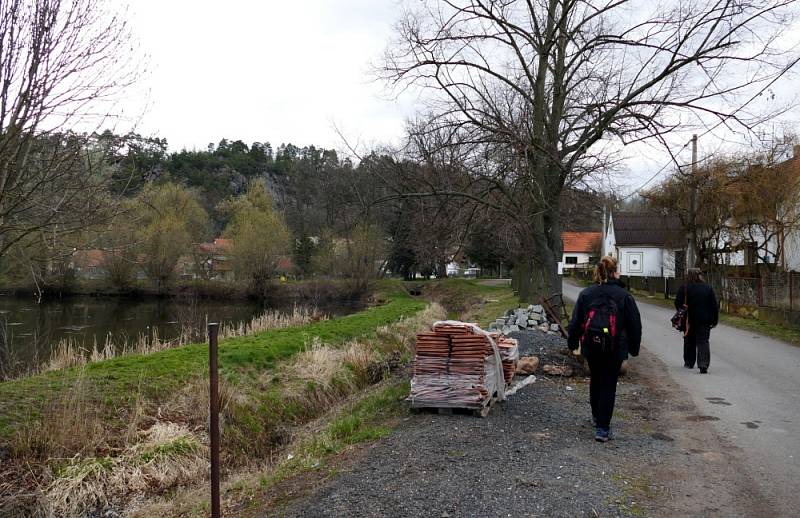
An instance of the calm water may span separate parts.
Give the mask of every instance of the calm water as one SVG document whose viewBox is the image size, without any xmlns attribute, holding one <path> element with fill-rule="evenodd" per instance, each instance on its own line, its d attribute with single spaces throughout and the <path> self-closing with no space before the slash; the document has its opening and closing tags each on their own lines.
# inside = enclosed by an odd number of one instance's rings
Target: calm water
<svg viewBox="0 0 800 518">
<path fill-rule="evenodd" d="M 268 309 L 291 311 L 292 307 L 266 307 L 260 303 L 244 301 L 216 301 L 185 299 L 135 299 L 120 297 L 75 297 L 59 300 L 49 300 L 37 305 L 32 299 L 0 295 L 0 363 L 0 376 L 27 370 L 47 360 L 52 350 L 61 339 L 71 338 L 87 349 L 91 349 L 96 341 L 101 348 L 110 332 L 117 347 L 136 342 L 142 334 L 151 338 L 155 332 L 160 339 L 171 339 L 179 336 L 181 329 L 188 326 L 199 331 L 204 329 L 206 321 L 231 322 L 245 322 Z M 357 306 L 340 305 L 320 308 L 325 314 L 334 315 L 352 312 Z"/>
</svg>

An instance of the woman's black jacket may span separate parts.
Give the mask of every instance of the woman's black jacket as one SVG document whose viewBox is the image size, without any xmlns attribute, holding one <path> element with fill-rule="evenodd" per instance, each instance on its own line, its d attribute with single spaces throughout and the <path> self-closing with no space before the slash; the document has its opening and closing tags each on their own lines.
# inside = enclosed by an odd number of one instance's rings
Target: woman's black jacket
<svg viewBox="0 0 800 518">
<path fill-rule="evenodd" d="M 699 325 L 716 326 L 718 322 L 719 312 L 719 305 L 712 287 L 708 284 L 704 282 L 698 282 L 680 286 L 676 295 L 675 302 L 676 309 L 680 309 L 684 304 L 688 304 L 688 318 L 690 329 L 693 324 Z"/>
<path fill-rule="evenodd" d="M 570 349 L 574 350 L 578 348 L 583 331 L 583 326 L 587 317 L 588 308 L 596 298 L 603 294 L 608 294 L 618 307 L 618 317 L 620 321 L 620 340 L 618 349 L 620 361 L 626 359 L 628 355 L 639 356 L 642 330 L 640 315 L 634 299 L 624 288 L 620 281 L 610 278 L 606 283 L 593 285 L 582 290 L 575 305 L 569 327 L 568 344 Z M 581 349 L 581 353 L 585 358 L 589 352 L 584 345 Z"/>
</svg>

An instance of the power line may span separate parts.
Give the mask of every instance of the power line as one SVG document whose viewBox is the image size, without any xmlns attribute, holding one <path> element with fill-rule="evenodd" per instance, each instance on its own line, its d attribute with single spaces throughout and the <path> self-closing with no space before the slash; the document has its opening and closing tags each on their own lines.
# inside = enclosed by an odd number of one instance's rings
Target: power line
<svg viewBox="0 0 800 518">
<path fill-rule="evenodd" d="M 733 113 L 723 116 L 715 125 L 708 129 L 696 138 L 702 137 L 710 133 L 723 124 L 729 119 L 733 117 L 773 85 L 792 68 L 800 62 L 800 56 L 799 56 L 781 70 L 774 78 L 743 104 L 736 109 Z M 623 197 L 620 201 L 624 201 L 632 197 L 637 194 L 675 161 L 673 159 L 666 163 L 654 174 L 627 196 Z M 690 140 L 682 146 L 678 152 L 679 153 L 689 145 L 693 141 Z"/>
</svg>

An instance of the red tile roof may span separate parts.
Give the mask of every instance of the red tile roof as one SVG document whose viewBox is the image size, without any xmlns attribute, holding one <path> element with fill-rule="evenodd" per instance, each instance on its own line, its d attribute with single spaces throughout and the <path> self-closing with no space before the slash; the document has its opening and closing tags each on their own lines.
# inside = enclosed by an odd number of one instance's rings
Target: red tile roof
<svg viewBox="0 0 800 518">
<path fill-rule="evenodd" d="M 75 264 L 81 268 L 94 268 L 103 267 L 108 254 L 105 250 L 95 249 L 89 250 L 80 250 L 75 253 Z"/>
<path fill-rule="evenodd" d="M 602 232 L 563 232 L 562 234 L 563 252 L 592 252 L 598 249 L 602 236 Z"/>
<path fill-rule="evenodd" d="M 215 238 L 213 243 L 200 243 L 196 244 L 196 247 L 199 252 L 209 254 L 224 254 L 231 251 L 234 242 L 231 239 Z"/>
</svg>

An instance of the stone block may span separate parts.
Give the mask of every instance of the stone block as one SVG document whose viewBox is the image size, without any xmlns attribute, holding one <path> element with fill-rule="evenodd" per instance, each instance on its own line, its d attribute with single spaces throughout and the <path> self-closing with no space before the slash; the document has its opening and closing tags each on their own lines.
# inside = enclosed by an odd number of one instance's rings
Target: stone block
<svg viewBox="0 0 800 518">
<path fill-rule="evenodd" d="M 528 375 L 532 374 L 536 371 L 538 367 L 540 362 L 538 357 L 534 356 L 520 358 L 517 364 L 516 373 L 524 375 Z"/>
<path fill-rule="evenodd" d="M 545 365 L 543 368 L 543 372 L 548 375 L 555 376 L 561 376 L 570 377 L 574 375 L 574 370 L 571 366 L 567 366 Z"/>
</svg>

